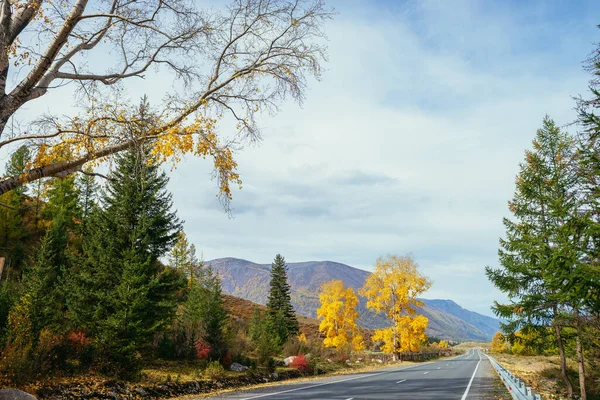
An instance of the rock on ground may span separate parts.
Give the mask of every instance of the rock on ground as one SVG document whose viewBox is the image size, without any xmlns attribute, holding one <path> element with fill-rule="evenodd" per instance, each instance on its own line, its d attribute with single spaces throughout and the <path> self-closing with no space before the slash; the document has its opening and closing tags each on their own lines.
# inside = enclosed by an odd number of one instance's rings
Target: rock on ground
<svg viewBox="0 0 600 400">
<path fill-rule="evenodd" d="M 0 389 L 0 400 L 38 400 L 34 396 L 25 392 L 15 389 Z"/>
<path fill-rule="evenodd" d="M 298 357 L 296 356 L 291 356 L 289 357 L 288 357 L 283 360 L 285 365 L 286 366 L 290 366 L 293 361 Z"/>
<path fill-rule="evenodd" d="M 249 369 L 248 368 L 248 367 L 235 362 L 231 364 L 230 369 L 232 371 L 241 372 Z"/>
</svg>

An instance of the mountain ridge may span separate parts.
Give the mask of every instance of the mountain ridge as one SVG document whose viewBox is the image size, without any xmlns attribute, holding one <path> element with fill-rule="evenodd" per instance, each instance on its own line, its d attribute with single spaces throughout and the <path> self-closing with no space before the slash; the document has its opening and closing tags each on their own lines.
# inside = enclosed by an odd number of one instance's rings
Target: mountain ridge
<svg viewBox="0 0 600 400">
<path fill-rule="evenodd" d="M 363 286 L 365 279 L 372 273 L 342 263 L 331 261 L 305 261 L 301 262 L 288 263 L 288 279 L 291 289 L 292 303 L 297 313 L 312 318 L 316 318 L 316 310 L 319 306 L 318 290 L 321 284 L 332 279 L 341 279 L 345 286 L 357 289 Z M 444 339 L 489 341 L 499 328 L 499 320 L 469 310 L 449 299 L 421 299 L 425 306 L 417 311 L 426 316 L 430 322 L 426 334 Z M 228 257 L 206 261 L 221 277 L 224 293 L 264 305 L 267 300 L 270 277 L 270 264 L 260 264 L 239 258 Z M 389 321 L 383 316 L 375 314 L 366 309 L 366 300 L 362 297 L 358 309 L 360 317 L 358 323 L 366 328 L 380 328 L 389 325 Z"/>
</svg>

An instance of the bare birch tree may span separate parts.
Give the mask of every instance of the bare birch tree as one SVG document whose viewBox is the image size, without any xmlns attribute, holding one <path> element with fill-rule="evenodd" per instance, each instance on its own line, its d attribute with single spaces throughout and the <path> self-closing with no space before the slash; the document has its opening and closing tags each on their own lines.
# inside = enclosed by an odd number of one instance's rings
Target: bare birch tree
<svg viewBox="0 0 600 400">
<path fill-rule="evenodd" d="M 186 153 L 212 158 L 221 198 L 227 204 L 231 197 L 230 184 L 240 183 L 230 141 L 225 143 L 216 130 L 215 124 L 228 114 L 237 122 L 236 138 L 257 139 L 261 136 L 255 117 L 262 111 L 275 112 L 285 97 L 290 96 L 302 103 L 308 77 L 320 78 L 321 64 L 326 59 L 322 25 L 332 15 L 321 0 L 236 0 L 223 11 L 198 8 L 195 0 L 0 0 L 0 44 L 4 50 L 0 52 L 0 149 L 25 144 L 33 153 L 31 165 L 21 175 L 0 177 L 0 195 L 35 180 L 64 175 L 101 163 L 107 157 L 141 142 L 148 142 L 159 159 L 177 161 Z M 144 77 L 155 68 L 172 73 L 186 89 L 169 93 L 150 122 L 136 120 L 134 107 L 120 100 L 125 81 Z M 20 123 L 21 109 L 43 96 L 51 96 L 63 85 L 72 85 L 82 111 L 74 115 L 40 115 L 33 120 Z"/>
</svg>

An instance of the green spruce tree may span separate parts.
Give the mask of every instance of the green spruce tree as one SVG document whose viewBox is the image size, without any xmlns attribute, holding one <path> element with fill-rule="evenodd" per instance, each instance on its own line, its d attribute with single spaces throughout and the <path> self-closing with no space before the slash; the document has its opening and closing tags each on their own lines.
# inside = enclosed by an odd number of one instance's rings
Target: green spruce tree
<svg viewBox="0 0 600 400">
<path fill-rule="evenodd" d="M 45 219 L 51 221 L 55 218 L 59 217 L 63 219 L 69 229 L 73 230 L 79 222 L 81 218 L 80 199 L 80 195 L 79 190 L 75 183 L 76 175 L 72 175 L 62 178 L 54 178 L 49 182 L 45 206 L 43 210 L 42 215 Z"/>
<path fill-rule="evenodd" d="M 268 312 L 278 344 L 283 345 L 290 336 L 299 332 L 299 327 L 296 315 L 291 302 L 291 290 L 287 278 L 287 267 L 285 263 L 285 259 L 279 254 L 277 254 L 271 266 L 271 271 L 270 290 L 267 303 Z"/>
<path fill-rule="evenodd" d="M 120 376 L 136 374 L 141 366 L 141 355 L 148 350 L 154 334 L 163 330 L 172 322 L 177 306 L 177 292 L 183 285 L 182 276 L 172 269 L 161 264 L 158 260 L 171 249 L 181 229 L 181 224 L 172 209 L 172 196 L 166 189 L 168 178 L 153 161 L 148 149 L 141 146 L 132 149 L 116 157 L 115 166 L 101 198 L 101 205 L 92 214 L 83 244 L 84 257 L 70 282 L 70 314 L 73 326 L 84 330 L 96 339 L 100 351 L 98 359 L 105 372 Z M 144 101 L 140 108 L 141 121 L 148 119 L 148 106 Z"/>
<path fill-rule="evenodd" d="M 92 298 L 83 303 L 92 309 L 81 315 L 84 319 L 91 313 L 92 331 L 98 338 L 110 364 L 115 365 L 115 373 L 135 372 L 140 364 L 135 362 L 140 352 L 148 348 L 153 334 L 167 327 L 176 309 L 176 293 L 181 284 L 176 273 L 160 264 L 159 257 L 165 254 L 174 243 L 181 226 L 175 214 L 171 211 L 172 203 L 170 194 L 166 192 L 167 176 L 148 160 L 149 154 L 142 149 L 134 149 L 117 158 L 116 167 L 102 199 L 104 206 L 92 220 L 93 228 L 84 250 L 88 256 L 84 270 L 84 280 L 91 284 L 90 291 Z M 79 320 L 84 326 L 89 322 Z"/>
<path fill-rule="evenodd" d="M 252 343 L 258 356 L 258 364 L 267 367 L 271 359 L 278 351 L 278 340 L 274 333 L 273 324 L 270 318 L 257 308 L 253 312 L 253 316 L 249 328 L 249 335 Z"/>
<path fill-rule="evenodd" d="M 195 269 L 201 269 L 202 263 L 197 260 L 195 246 L 189 243 L 184 232 L 183 231 L 178 234 L 177 240 L 169 256 L 169 263 L 171 267 L 182 272 L 187 277 L 190 282 L 195 278 Z"/>
<path fill-rule="evenodd" d="M 188 332 L 190 342 L 198 338 L 210 346 L 210 352 L 208 356 L 210 360 L 222 361 L 227 353 L 226 328 L 229 318 L 223 303 L 221 281 L 218 275 L 214 272 L 210 266 L 200 267 L 195 275 L 195 278 L 188 277 L 189 287 L 189 293 L 184 307 L 182 324 L 184 328 Z"/>
<path fill-rule="evenodd" d="M 563 314 L 569 312 L 560 284 L 560 278 L 576 269 L 579 255 L 575 242 L 579 241 L 577 222 L 578 199 L 577 194 L 577 176 L 573 167 L 574 141 L 568 134 L 561 132 L 551 119 L 546 117 L 533 142 L 533 151 L 526 151 L 525 162 L 520 164 L 520 171 L 516 180 L 516 189 L 513 199 L 508 205 L 514 219 L 505 218 L 506 239 L 500 239 L 499 261 L 502 268 L 494 269 L 486 266 L 486 274 L 493 284 L 508 295 L 510 302 L 506 304 L 494 304 L 495 313 L 508 321 L 502 328 L 514 339 L 514 333 L 519 330 L 523 333 L 536 330 L 543 331 L 549 326 L 553 327 L 561 359 L 561 375 L 571 397 L 573 390 L 566 372 L 566 362 L 562 334 Z"/>
<path fill-rule="evenodd" d="M 81 211 L 81 221 L 80 228 L 81 236 L 84 236 L 87 232 L 88 222 L 97 206 L 97 201 L 99 190 L 95 180 L 95 176 L 91 174 L 90 170 L 81 173 L 76 182 L 79 193 L 79 204 L 78 206 Z"/>
<path fill-rule="evenodd" d="M 209 266 L 206 267 L 201 280 L 199 281 L 203 299 L 202 304 L 202 325 L 204 333 L 203 339 L 211 348 L 209 356 L 211 360 L 223 361 L 227 353 L 226 330 L 228 319 L 228 315 L 223 303 L 221 281 L 218 275 Z"/>
<path fill-rule="evenodd" d="M 578 333 L 576 337 L 576 350 L 578 362 L 581 398 L 586 400 L 585 385 L 585 364 L 582 337 L 586 336 L 590 338 L 597 337 L 600 332 L 597 322 L 600 314 L 600 249 L 600 119 L 598 110 L 600 106 L 600 81 L 598 77 L 600 73 L 600 46 L 598 46 L 585 63 L 585 67 L 593 76 L 589 83 L 591 97 L 586 99 L 582 97 L 577 99 L 579 135 L 578 157 L 578 173 L 581 180 L 581 194 L 583 206 L 579 214 L 585 225 L 580 267 L 565 282 L 565 288 L 573 307 L 573 323 Z M 591 359 L 600 357 L 600 349 L 597 340 L 587 339 L 586 344 L 592 353 Z"/>
</svg>

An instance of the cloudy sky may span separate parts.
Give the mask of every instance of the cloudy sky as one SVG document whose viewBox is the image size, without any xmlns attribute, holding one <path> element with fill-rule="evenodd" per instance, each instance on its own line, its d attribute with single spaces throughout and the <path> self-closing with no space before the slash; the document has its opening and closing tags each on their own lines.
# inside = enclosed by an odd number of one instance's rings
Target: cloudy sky
<svg viewBox="0 0 600 400">
<path fill-rule="evenodd" d="M 289 261 L 332 260 L 369 270 L 378 256 L 388 253 L 412 253 L 424 271 L 435 282 L 425 297 L 451 299 L 471 310 L 490 315 L 492 301 L 505 298 L 485 279 L 484 266 L 497 266 L 498 238 L 503 235 L 502 217 L 508 216 L 507 202 L 512 196 L 518 165 L 546 113 L 563 126 L 574 119 L 572 95 L 585 94 L 588 76 L 580 66 L 600 37 L 595 17 L 600 9 L 591 2 L 534 2 L 476 1 L 470 2 L 446 1 L 340 1 L 333 4 L 339 14 L 327 26 L 330 57 L 322 82 L 312 83 L 303 108 L 287 103 L 276 117 L 262 119 L 264 139 L 259 146 L 247 148 L 238 155 L 244 187 L 233 195 L 234 219 L 225 217 L 214 198 L 214 184 L 204 178 L 209 172 L 206 161 L 189 159 L 174 173 L 170 184 L 187 233 L 206 258 L 237 257 L 267 264 L 278 251 Z"/>
<path fill-rule="evenodd" d="M 562 126 L 574 121 L 572 96 L 586 93 L 587 75 L 580 65 L 600 39 L 598 2 L 538 1 L 463 1 L 341 1 L 331 3 L 338 13 L 326 26 L 330 58 L 321 82 L 311 82 L 303 108 L 289 101 L 276 116 L 262 117 L 263 141 L 236 154 L 244 188 L 233 192 L 233 218 L 228 217 L 217 202 L 215 182 L 210 180 L 211 161 L 187 157 L 171 175 L 170 186 L 179 215 L 185 222 L 185 231 L 206 260 L 222 257 L 235 257 L 268 264 L 276 253 L 282 253 L 288 261 L 330 260 L 369 270 L 379 255 L 412 253 L 434 284 L 425 297 L 451 299 L 466 308 L 490 315 L 492 302 L 505 298 L 485 278 L 484 266 L 497 266 L 498 239 L 503 235 L 502 217 L 508 216 L 507 202 L 512 196 L 518 165 L 546 113 Z M 159 85 L 142 83 L 135 89 L 160 99 Z"/>
</svg>

